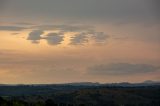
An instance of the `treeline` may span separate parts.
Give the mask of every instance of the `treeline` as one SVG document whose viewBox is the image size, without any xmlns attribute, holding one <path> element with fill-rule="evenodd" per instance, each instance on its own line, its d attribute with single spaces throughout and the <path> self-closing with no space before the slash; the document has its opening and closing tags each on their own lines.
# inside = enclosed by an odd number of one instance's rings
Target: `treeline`
<svg viewBox="0 0 160 106">
<path fill-rule="evenodd" d="M 5 96 L 0 97 L 0 106 L 160 106 L 160 88 L 158 87 L 136 87 L 132 88 L 120 87 L 115 87 L 107 88 L 109 87 L 105 87 L 101 88 L 86 88 L 70 91 L 59 91 L 48 94 L 42 93 L 41 94 L 14 96 Z"/>
<path fill-rule="evenodd" d="M 34 102 L 30 103 L 25 101 L 19 100 L 4 100 L 1 96 L 0 99 L 0 106 L 88 106 L 84 104 L 76 104 L 62 103 L 55 103 L 53 100 L 49 99 L 48 99 L 44 102 Z"/>
<path fill-rule="evenodd" d="M 141 103 L 137 105 L 137 103 L 133 104 L 134 103 L 130 104 L 131 103 L 125 104 L 117 104 L 112 101 L 106 101 L 104 105 L 104 103 L 99 103 L 98 105 L 90 104 L 82 104 L 84 103 L 78 104 L 62 103 L 55 103 L 55 101 L 50 99 L 49 99 L 44 102 L 38 102 L 30 103 L 25 101 L 19 100 L 4 100 L 4 99 L 0 97 L 0 106 L 160 106 L 160 104 L 155 102 L 147 103 L 148 104 L 144 103 Z"/>
<path fill-rule="evenodd" d="M 19 100 L 4 100 L 1 96 L 0 99 L 0 106 L 96 106 L 92 104 L 84 104 L 82 103 L 78 104 L 64 103 L 55 103 L 55 101 L 51 99 L 48 99 L 44 102 L 35 102 L 37 101 L 30 103 L 25 101 Z M 100 105 L 102 106 L 118 106 L 116 105 L 112 102 L 108 102 L 107 105 L 106 104 L 104 105 Z M 126 105 L 129 106 L 131 105 Z"/>
<path fill-rule="evenodd" d="M 35 101 L 34 103 L 30 103 L 25 101 L 19 100 L 4 100 L 1 96 L 0 99 L 0 106 L 75 106 L 73 104 L 59 103 L 55 103 L 53 100 L 49 99 L 44 102 L 37 102 Z M 80 104 L 79 106 L 86 106 L 84 104 Z"/>
</svg>

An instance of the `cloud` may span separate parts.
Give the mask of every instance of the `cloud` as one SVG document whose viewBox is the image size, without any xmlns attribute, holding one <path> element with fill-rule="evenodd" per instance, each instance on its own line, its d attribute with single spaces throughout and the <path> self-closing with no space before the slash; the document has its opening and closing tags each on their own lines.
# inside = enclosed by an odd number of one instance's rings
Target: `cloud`
<svg viewBox="0 0 160 106">
<path fill-rule="evenodd" d="M 77 24 L 71 25 L 46 25 L 28 26 L 33 24 L 22 22 L 24 23 L 14 23 L 18 25 L 16 26 L 0 26 L 0 30 L 15 31 L 21 31 L 26 29 L 30 29 L 32 30 L 28 35 L 27 40 L 29 40 L 33 43 L 38 44 L 41 39 L 43 39 L 47 40 L 48 44 L 52 45 L 56 45 L 61 44 L 66 33 L 71 32 L 75 33 L 74 35 L 73 33 L 69 44 L 74 45 L 82 45 L 91 41 L 93 39 L 96 44 L 99 43 L 105 43 L 109 37 L 108 35 L 107 35 L 103 32 L 99 32 L 95 30 L 93 26 L 83 25 L 75 25 Z M 46 37 L 41 37 L 42 33 L 43 35 L 45 31 L 52 31 L 54 32 L 52 33 L 47 34 Z M 21 32 L 11 33 L 13 35 L 21 34 L 19 33 Z M 26 25 L 29 27 L 20 27 L 24 25 Z M 56 33 L 53 31 L 59 31 Z M 18 26 L 19 25 L 21 26 Z"/>
<path fill-rule="evenodd" d="M 33 41 L 31 42 L 36 44 L 37 43 L 38 44 L 41 39 L 43 39 L 47 40 L 48 44 L 52 45 L 56 45 L 61 44 L 61 43 L 63 40 L 64 36 L 60 34 L 63 34 L 61 33 L 49 33 L 46 35 L 42 37 L 40 36 L 45 33 L 44 32 L 43 30 L 33 30 L 33 31 L 29 33 L 27 40 Z"/>
<path fill-rule="evenodd" d="M 0 49 L 0 52 L 1 56 L 3 55 L 7 55 L 10 56 L 8 55 L 13 54 L 17 52 L 16 50 L 4 49 Z"/>
<path fill-rule="evenodd" d="M 61 30 L 64 32 L 78 32 L 92 30 L 93 28 L 93 26 L 81 25 L 65 25 L 61 27 Z"/>
<path fill-rule="evenodd" d="M 17 25 L 21 25 L 26 26 L 34 25 L 36 24 L 25 22 L 18 22 L 13 24 Z"/>
<path fill-rule="evenodd" d="M 110 35 L 107 35 L 103 32 L 97 32 L 94 30 L 86 30 L 86 32 L 84 32 L 74 35 L 71 39 L 71 43 L 69 44 L 74 45 L 84 45 L 82 44 L 87 43 L 91 40 L 93 40 L 96 44 L 99 43 L 104 43 L 108 40 L 109 36 Z"/>
<path fill-rule="evenodd" d="M 29 28 L 17 26 L 0 26 L 0 31 L 21 31 L 27 29 Z"/>
<path fill-rule="evenodd" d="M 30 27 L 33 29 L 38 29 L 38 32 L 37 30 L 30 33 L 28 37 L 28 40 L 32 40 L 33 43 L 38 43 L 38 40 L 43 39 L 47 40 L 48 44 L 52 45 L 56 45 L 61 44 L 61 43 L 63 40 L 64 36 L 68 36 L 66 35 L 65 34 L 69 32 L 73 32 L 76 34 L 72 34 L 72 36 L 70 40 L 70 45 L 82 45 L 91 41 L 91 39 L 92 41 L 93 39 L 96 44 L 99 43 L 105 43 L 109 37 L 109 35 L 107 35 L 103 32 L 99 32 L 95 30 L 93 26 L 83 25 L 77 25 L 73 24 L 75 25 L 42 25 Z M 39 34 L 39 30 L 40 32 L 43 31 L 58 31 L 57 33 L 53 32 L 54 33 L 49 33 L 43 37 L 40 37 L 40 36 L 42 33 Z"/>
<path fill-rule="evenodd" d="M 13 35 L 18 35 L 20 33 L 10 33 Z"/>
<path fill-rule="evenodd" d="M 82 25 L 37 25 L 39 26 L 35 26 L 31 27 L 34 28 L 42 30 L 53 30 L 51 31 L 56 30 L 60 30 L 62 32 L 78 32 L 88 30 L 90 30 L 94 28 L 92 26 Z"/>
<path fill-rule="evenodd" d="M 33 31 L 29 33 L 27 40 L 31 40 L 33 44 L 34 43 L 39 43 L 40 38 L 41 40 L 41 35 L 45 32 L 41 30 L 33 30 Z"/>
<path fill-rule="evenodd" d="M 109 35 L 104 34 L 106 33 L 100 32 L 95 32 L 95 34 L 91 37 L 96 41 L 94 42 L 100 43 L 104 43 L 109 37 Z"/>
<path fill-rule="evenodd" d="M 48 0 L 44 1 L 42 0 L 38 0 L 31 1 L 32 0 L 26 1 L 12 0 L 6 0 L 9 1 L 5 3 L 7 6 L 8 4 L 7 9 L 2 9 L 5 10 L 1 13 L 3 14 L 4 12 L 6 16 L 10 16 L 10 13 L 12 13 L 12 17 L 10 18 L 17 16 L 30 16 L 27 18 L 31 19 L 35 19 L 38 17 L 43 17 L 43 18 L 39 20 L 52 20 L 53 22 L 53 19 L 57 20 L 64 20 L 81 21 L 85 20 L 85 22 L 92 21 L 100 21 L 111 22 L 122 21 L 126 22 L 131 21 L 137 21 L 142 23 L 150 21 L 154 21 L 159 22 L 159 16 L 160 18 L 159 11 L 159 4 L 158 0 L 125 0 L 121 1 L 117 0 L 98 0 L 100 1 L 94 0 L 66 0 Z M 22 19 L 19 17 L 17 17 L 17 19 Z M 5 6 L 0 5 L 1 6 L 5 8 Z M 0 0 L 3 1 L 4 1 L 5 0 Z M 41 7 L 41 9 L 38 8 Z M 38 5 L 37 2 L 37 1 L 38 1 Z"/>
<path fill-rule="evenodd" d="M 1 12 L 4 8 L 6 4 L 6 0 L 0 0 L 0 10 Z"/>
<path fill-rule="evenodd" d="M 148 64 L 139 64 L 123 63 L 112 63 L 110 64 L 102 64 L 93 66 L 88 68 L 89 69 L 89 73 L 95 74 L 106 75 L 125 75 L 138 74 L 142 73 L 153 72 L 159 69 L 160 69 L 160 67 L 158 67 Z"/>
<path fill-rule="evenodd" d="M 88 38 L 86 34 L 84 33 L 79 33 L 81 34 L 77 34 L 73 37 L 71 37 L 71 41 L 70 44 L 73 45 L 83 45 L 83 44 L 88 42 Z"/>
<path fill-rule="evenodd" d="M 48 44 L 52 45 L 56 45 L 61 44 L 61 43 L 63 40 L 64 36 L 63 36 L 58 33 L 49 33 L 46 35 L 47 36 L 42 39 L 46 39 L 48 43 Z"/>
<path fill-rule="evenodd" d="M 67 36 L 66 33 L 71 32 L 73 32 L 71 39 L 69 44 L 74 45 L 82 45 L 91 41 L 92 39 L 96 44 L 101 43 L 105 43 L 107 39 L 110 37 L 103 32 L 99 32 L 94 29 L 94 26 L 84 25 L 75 24 L 71 25 L 64 25 L 66 24 L 60 25 L 38 25 L 32 26 L 33 24 L 28 23 L 24 22 L 18 23 L 19 22 L 15 23 L 14 24 L 18 25 L 16 26 L 0 26 L 0 30 L 15 31 L 21 31 L 26 29 L 30 29 L 32 30 L 28 35 L 27 40 L 29 40 L 33 43 L 38 44 L 41 39 L 43 39 L 47 40 L 48 44 L 53 45 L 57 45 L 62 43 L 64 36 Z M 53 33 L 49 33 L 45 36 L 47 37 L 41 37 L 42 33 L 43 35 L 45 31 L 53 31 Z M 16 32 L 17 33 L 12 33 L 12 35 L 16 35 L 21 33 L 17 32 L 19 33 Z M 21 27 L 27 25 L 29 27 Z M 55 34 L 55 31 L 59 31 L 57 32 Z"/>
</svg>

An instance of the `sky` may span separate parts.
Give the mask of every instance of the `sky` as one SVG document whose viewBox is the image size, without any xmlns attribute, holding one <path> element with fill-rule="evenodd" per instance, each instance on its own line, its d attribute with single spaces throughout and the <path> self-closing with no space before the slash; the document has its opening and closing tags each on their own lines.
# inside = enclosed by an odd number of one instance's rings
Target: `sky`
<svg viewBox="0 0 160 106">
<path fill-rule="evenodd" d="M 123 82 L 141 82 L 147 80 L 151 80 L 160 81 L 160 17 L 159 0 L 0 0 L 0 84 L 29 84 L 52 83 L 84 82 L 98 82 L 102 83 Z"/>
</svg>

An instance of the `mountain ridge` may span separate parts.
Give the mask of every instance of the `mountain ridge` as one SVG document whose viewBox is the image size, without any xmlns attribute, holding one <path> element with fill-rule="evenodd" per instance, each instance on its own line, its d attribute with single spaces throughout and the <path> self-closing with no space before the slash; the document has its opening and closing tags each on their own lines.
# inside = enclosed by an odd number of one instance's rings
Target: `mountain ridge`
<svg viewBox="0 0 160 106">
<path fill-rule="evenodd" d="M 0 84 L 0 86 L 30 86 L 28 85 L 33 86 L 46 86 L 50 85 L 63 86 L 63 85 L 66 86 L 64 85 L 73 86 L 108 86 L 106 85 L 113 86 L 147 86 L 152 85 L 150 86 L 155 85 L 160 85 L 160 81 L 146 80 L 145 81 L 137 83 L 125 82 L 111 83 L 106 83 L 92 82 L 77 82 L 65 83 L 53 84 L 55 83 L 51 84 L 53 83 L 49 84 Z"/>
</svg>

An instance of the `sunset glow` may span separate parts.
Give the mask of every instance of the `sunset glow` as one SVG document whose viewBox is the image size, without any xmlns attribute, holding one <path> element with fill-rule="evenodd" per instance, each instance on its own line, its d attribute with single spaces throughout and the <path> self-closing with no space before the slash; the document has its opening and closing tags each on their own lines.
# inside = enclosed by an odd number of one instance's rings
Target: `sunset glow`
<svg viewBox="0 0 160 106">
<path fill-rule="evenodd" d="M 160 30 L 159 32 L 160 25 L 159 14 L 156 7 L 156 2 L 147 0 L 123 0 L 123 2 L 116 0 L 115 1 L 109 0 L 1 0 L 0 3 L 0 83 L 16 84 L 49 83 L 56 83 L 79 82 L 99 82 L 103 83 L 112 82 L 141 82 L 147 80 L 160 80 Z"/>
</svg>

